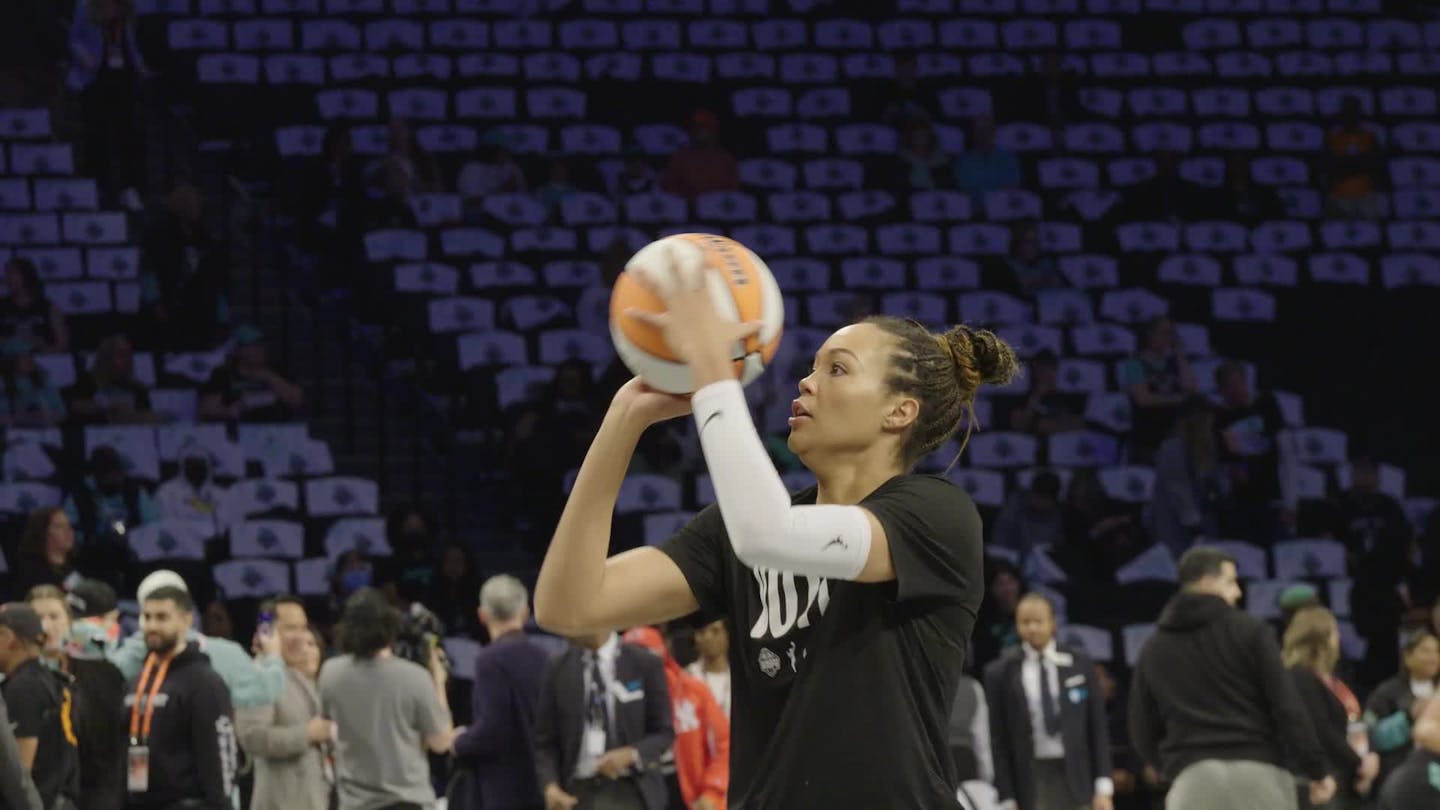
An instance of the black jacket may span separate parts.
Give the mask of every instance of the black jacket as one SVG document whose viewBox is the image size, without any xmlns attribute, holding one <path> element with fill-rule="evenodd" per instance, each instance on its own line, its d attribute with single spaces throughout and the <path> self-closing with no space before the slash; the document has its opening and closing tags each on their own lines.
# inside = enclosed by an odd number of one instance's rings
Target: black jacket
<svg viewBox="0 0 1440 810">
<path fill-rule="evenodd" d="M 1309 717 L 1326 760 L 1328 772 L 1335 777 L 1342 793 L 1349 792 L 1362 760 L 1348 742 L 1348 720 L 1344 708 L 1325 683 L 1310 669 L 1298 666 L 1289 669 L 1303 708 Z"/>
<path fill-rule="evenodd" d="M 128 712 L 123 712 L 122 703 L 125 692 L 125 678 L 114 665 L 103 659 L 91 659 L 71 656 L 68 667 L 74 679 L 74 725 L 80 760 L 80 807 L 84 810 L 107 810 L 123 803 L 126 783 L 125 769 L 128 728 Z"/>
<path fill-rule="evenodd" d="M 661 757 L 670 749 L 675 739 L 671 705 L 662 662 L 646 649 L 622 643 L 615 662 L 615 679 L 636 699 L 613 702 L 613 720 L 619 740 L 607 740 L 608 749 L 634 745 L 642 759 L 639 775 L 634 778 L 648 810 L 664 810 L 668 797 L 659 768 Z M 552 782 L 571 793 L 586 715 L 584 649 L 572 646 L 549 661 L 544 671 L 535 718 L 535 752 L 537 780 L 542 791 Z"/>
<path fill-rule="evenodd" d="M 128 807 L 165 807 L 184 800 L 200 801 L 207 810 L 231 810 L 230 794 L 234 783 L 237 749 L 228 690 L 218 674 L 211 669 L 208 658 L 193 643 L 173 659 L 157 698 L 149 740 L 149 791 L 129 795 Z M 135 684 L 131 683 L 124 698 L 123 721 L 128 736 L 131 708 L 135 700 Z M 142 698 L 141 717 L 145 708 Z"/>
<path fill-rule="evenodd" d="M 1293 682 L 1285 670 L 1273 633 L 1266 624 L 1210 595 L 1182 593 L 1174 597 L 1162 613 L 1155 632 L 1142 648 L 1132 682 L 1129 719 L 1132 742 L 1143 761 L 1156 766 L 1171 780 L 1192 763 L 1205 759 L 1257 761 L 1288 769 L 1293 766 L 1300 775 L 1317 781 L 1326 775 L 1325 761 L 1314 737 L 1313 725 L 1303 711 Z"/>
<path fill-rule="evenodd" d="M 1087 803 L 1094 792 L 1097 778 L 1110 778 L 1112 772 L 1109 734 L 1105 716 L 1103 692 L 1091 661 L 1076 649 L 1057 644 L 1057 652 L 1071 657 L 1073 664 L 1058 666 L 1061 736 L 1065 751 L 1066 771 L 1072 794 L 1079 803 Z M 988 702 L 996 785 L 1000 801 L 1014 799 L 1022 810 L 1036 807 L 1035 778 L 1031 768 L 1035 758 L 1031 715 L 1021 676 L 1025 654 L 1022 648 L 1010 650 L 985 669 L 985 691 Z"/>
</svg>

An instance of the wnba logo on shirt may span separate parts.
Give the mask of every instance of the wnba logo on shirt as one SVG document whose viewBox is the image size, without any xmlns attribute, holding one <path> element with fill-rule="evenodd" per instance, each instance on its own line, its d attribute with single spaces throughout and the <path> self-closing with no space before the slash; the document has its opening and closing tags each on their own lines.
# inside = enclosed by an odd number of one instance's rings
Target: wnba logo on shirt
<svg viewBox="0 0 1440 810">
<path fill-rule="evenodd" d="M 808 628 L 824 615 L 830 599 L 827 579 L 821 577 L 805 576 L 763 568 L 754 568 L 752 572 L 757 585 L 760 607 L 759 615 L 750 630 L 750 637 L 756 640 L 781 639 L 793 630 Z"/>
</svg>

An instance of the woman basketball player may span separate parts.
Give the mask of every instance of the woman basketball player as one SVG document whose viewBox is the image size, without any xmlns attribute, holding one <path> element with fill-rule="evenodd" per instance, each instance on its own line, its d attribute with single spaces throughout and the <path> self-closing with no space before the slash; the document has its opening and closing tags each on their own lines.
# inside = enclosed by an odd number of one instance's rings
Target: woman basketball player
<svg viewBox="0 0 1440 810">
<path fill-rule="evenodd" d="M 731 351 L 756 328 L 722 320 L 704 289 L 704 271 L 693 269 L 670 289 L 647 283 L 667 305 L 666 315 L 627 314 L 659 326 L 672 351 L 690 367 L 697 390 L 690 398 L 658 393 L 635 378 L 618 390 L 578 474 L 540 572 L 535 598 L 537 621 L 567 636 L 656 623 L 696 613 L 726 620 L 732 633 L 732 729 L 730 807 L 747 809 L 848 808 L 909 810 L 956 806 L 956 786 L 944 728 L 983 590 L 981 521 L 969 496 L 944 479 L 910 472 L 919 458 L 954 436 L 981 383 L 1002 384 L 1014 376 L 1018 363 L 1011 349 L 991 332 L 960 326 L 934 335 L 916 322 L 880 316 L 838 330 L 822 345 L 793 405 L 789 446 L 817 477 L 818 486 L 791 496 L 765 452 L 733 369 Z M 660 548 L 639 548 L 607 559 L 612 511 L 638 439 L 647 426 L 693 412 L 717 501 Z"/>
</svg>

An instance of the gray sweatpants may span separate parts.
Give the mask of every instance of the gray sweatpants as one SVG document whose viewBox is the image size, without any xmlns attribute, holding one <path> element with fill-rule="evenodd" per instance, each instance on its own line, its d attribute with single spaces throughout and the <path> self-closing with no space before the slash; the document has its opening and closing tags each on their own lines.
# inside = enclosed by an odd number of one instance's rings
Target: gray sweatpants
<svg viewBox="0 0 1440 810">
<path fill-rule="evenodd" d="M 1165 810 L 1296 810 L 1298 803 L 1294 779 L 1289 772 L 1266 763 L 1247 761 L 1202 760 L 1186 767 L 1175 780 L 1166 797 Z"/>
</svg>

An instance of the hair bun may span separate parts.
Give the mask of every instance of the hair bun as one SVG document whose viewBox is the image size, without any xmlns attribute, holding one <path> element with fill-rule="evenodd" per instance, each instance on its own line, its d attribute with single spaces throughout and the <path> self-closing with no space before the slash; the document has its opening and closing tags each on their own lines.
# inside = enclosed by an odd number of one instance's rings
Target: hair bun
<svg viewBox="0 0 1440 810">
<path fill-rule="evenodd" d="M 1015 352 L 1006 342 L 990 330 L 974 328 L 962 324 L 953 327 L 940 336 L 940 342 L 950 356 L 956 367 L 956 372 L 962 379 L 972 373 L 980 384 L 1006 385 L 1018 375 L 1020 364 Z"/>
</svg>

